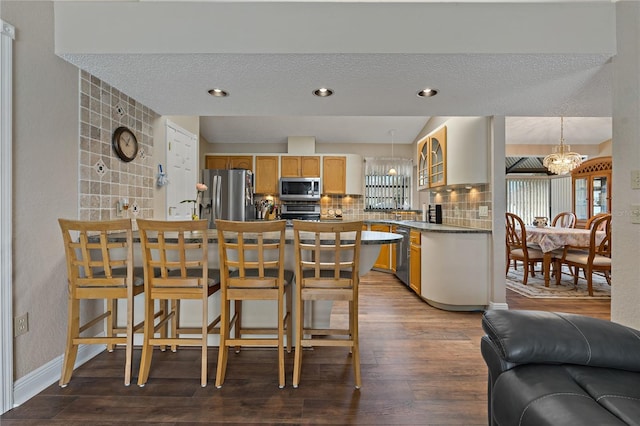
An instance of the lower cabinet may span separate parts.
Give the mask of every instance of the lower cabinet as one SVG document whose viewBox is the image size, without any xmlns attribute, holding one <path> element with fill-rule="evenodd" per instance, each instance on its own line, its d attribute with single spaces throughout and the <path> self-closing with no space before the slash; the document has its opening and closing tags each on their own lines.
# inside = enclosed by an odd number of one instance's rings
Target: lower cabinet
<svg viewBox="0 0 640 426">
<path fill-rule="evenodd" d="M 391 251 L 390 244 L 381 245 L 379 256 L 374 264 L 374 268 L 386 270 L 391 270 Z M 386 232 L 390 232 L 390 225 L 380 225 L 372 224 L 370 228 L 371 231 Z"/>
<path fill-rule="evenodd" d="M 462 311 L 483 310 L 488 302 L 489 272 L 488 268 L 491 249 L 491 233 L 453 233 L 423 232 L 421 240 L 421 277 L 421 294 L 423 299 L 432 306 L 446 310 Z"/>
<path fill-rule="evenodd" d="M 409 283 L 410 287 L 416 294 L 421 295 L 421 232 L 413 230 L 410 233 L 410 264 Z"/>
<path fill-rule="evenodd" d="M 395 273 L 397 269 L 397 252 L 398 244 L 390 244 L 390 257 L 391 271 Z M 397 228 L 395 225 L 390 227 L 390 232 L 395 233 Z"/>
</svg>

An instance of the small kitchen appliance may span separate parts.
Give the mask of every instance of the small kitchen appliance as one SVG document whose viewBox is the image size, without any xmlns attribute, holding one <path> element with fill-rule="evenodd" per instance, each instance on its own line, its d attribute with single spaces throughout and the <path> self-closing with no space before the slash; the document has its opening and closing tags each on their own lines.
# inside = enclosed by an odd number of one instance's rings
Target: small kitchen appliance
<svg viewBox="0 0 640 426">
<path fill-rule="evenodd" d="M 279 179 L 279 197 L 281 201 L 319 201 L 321 197 L 321 178 L 316 178 L 288 177 Z"/>
</svg>

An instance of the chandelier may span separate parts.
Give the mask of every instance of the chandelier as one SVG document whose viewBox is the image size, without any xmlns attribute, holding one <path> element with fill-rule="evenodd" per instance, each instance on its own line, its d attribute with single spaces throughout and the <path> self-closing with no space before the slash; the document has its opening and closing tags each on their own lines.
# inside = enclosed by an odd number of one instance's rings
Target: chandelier
<svg viewBox="0 0 640 426">
<path fill-rule="evenodd" d="M 560 144 L 555 146 L 553 150 L 553 153 L 546 156 L 543 161 L 543 165 L 551 172 L 558 175 L 565 175 L 582 163 L 582 156 L 575 152 L 571 152 L 570 145 L 565 145 L 563 135 L 563 117 L 560 117 L 561 121 Z"/>
</svg>

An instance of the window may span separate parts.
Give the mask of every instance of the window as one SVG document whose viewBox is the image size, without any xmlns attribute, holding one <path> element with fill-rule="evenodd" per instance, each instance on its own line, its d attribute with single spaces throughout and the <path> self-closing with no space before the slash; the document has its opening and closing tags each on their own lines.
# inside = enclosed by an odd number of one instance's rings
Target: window
<svg viewBox="0 0 640 426">
<path fill-rule="evenodd" d="M 507 178 L 506 185 L 507 202 L 506 211 L 513 213 L 521 217 L 525 224 L 532 224 L 535 216 L 542 216 L 550 218 L 551 206 L 551 188 L 550 179 L 546 178 L 541 179 L 539 178 Z"/>
<path fill-rule="evenodd" d="M 412 181 L 412 160 L 397 158 L 365 158 L 365 210 L 380 210 L 382 211 L 400 209 L 409 209 L 411 205 Z M 392 167 L 397 171 L 397 175 L 389 175 L 388 172 Z"/>
</svg>

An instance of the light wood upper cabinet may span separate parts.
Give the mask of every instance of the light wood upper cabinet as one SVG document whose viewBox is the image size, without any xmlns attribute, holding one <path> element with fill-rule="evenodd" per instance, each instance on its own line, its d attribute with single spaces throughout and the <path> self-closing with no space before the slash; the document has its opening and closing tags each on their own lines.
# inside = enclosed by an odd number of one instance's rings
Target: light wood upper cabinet
<svg viewBox="0 0 640 426">
<path fill-rule="evenodd" d="M 446 126 L 443 126 L 437 131 L 433 133 L 429 140 L 430 153 L 429 168 L 429 186 L 430 188 L 447 185 L 446 150 Z"/>
<path fill-rule="evenodd" d="M 278 170 L 278 156 L 255 156 L 256 163 L 255 180 L 255 193 L 260 194 L 265 194 L 276 195 L 278 192 L 278 179 L 279 175 Z"/>
<path fill-rule="evenodd" d="M 233 155 L 207 155 L 205 158 L 205 168 L 210 169 L 244 169 L 253 170 L 253 156 Z"/>
<path fill-rule="evenodd" d="M 335 194 L 342 195 L 346 194 L 346 156 L 323 156 L 322 191 L 323 194 Z"/>
<path fill-rule="evenodd" d="M 205 158 L 205 169 L 228 169 L 229 160 L 227 156 L 211 156 L 207 155 Z"/>
<path fill-rule="evenodd" d="M 435 129 L 417 142 L 417 178 L 418 190 L 467 185 L 483 184 L 490 182 L 490 140 L 489 140 L 491 121 L 491 117 L 452 117 L 447 120 L 445 125 Z"/>
<path fill-rule="evenodd" d="M 229 159 L 230 169 L 236 169 L 238 168 L 252 170 L 253 172 L 253 156 L 230 156 Z"/>
<path fill-rule="evenodd" d="M 302 156 L 301 159 L 301 177 L 320 177 L 321 170 L 320 163 L 320 156 Z"/>
<path fill-rule="evenodd" d="M 429 174 L 429 139 L 428 137 L 418 143 L 418 163 L 417 170 L 418 188 L 420 189 L 429 188 L 429 182 L 428 178 Z"/>
<path fill-rule="evenodd" d="M 283 156 L 281 158 L 281 177 L 320 177 L 320 156 Z"/>
<path fill-rule="evenodd" d="M 417 169 L 419 189 L 430 188 L 446 185 L 447 181 L 446 146 L 446 125 L 428 135 L 424 139 L 418 143 L 418 165 Z"/>
</svg>

